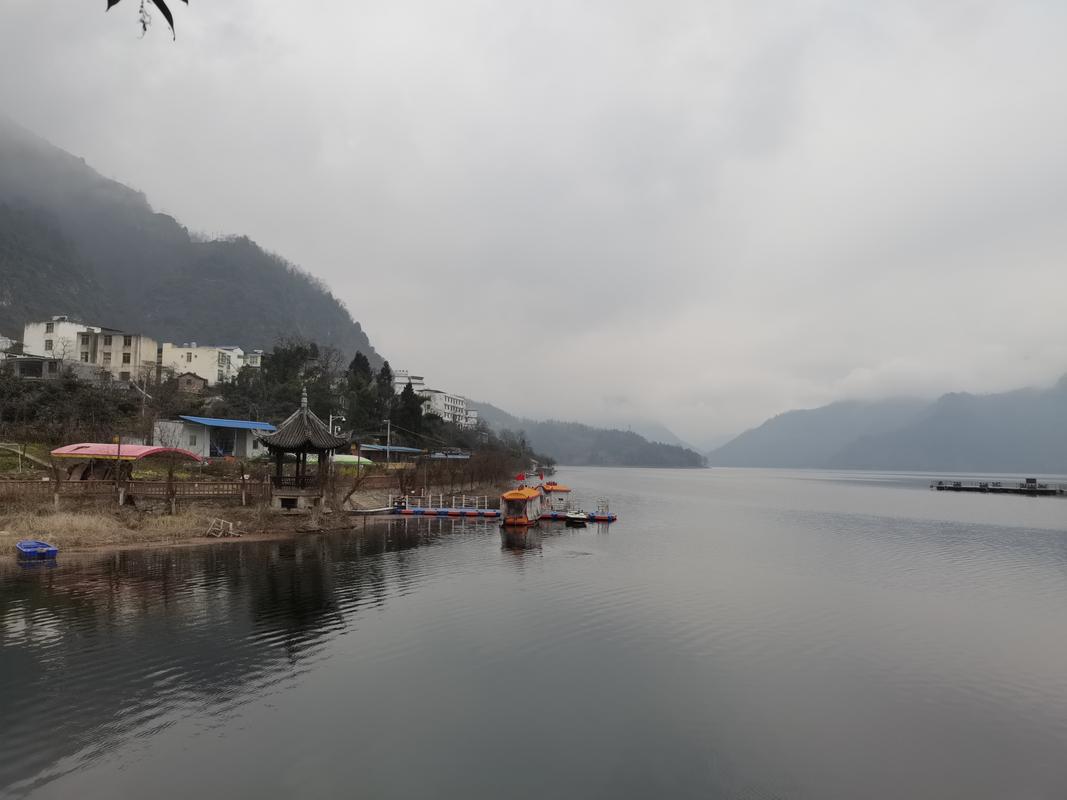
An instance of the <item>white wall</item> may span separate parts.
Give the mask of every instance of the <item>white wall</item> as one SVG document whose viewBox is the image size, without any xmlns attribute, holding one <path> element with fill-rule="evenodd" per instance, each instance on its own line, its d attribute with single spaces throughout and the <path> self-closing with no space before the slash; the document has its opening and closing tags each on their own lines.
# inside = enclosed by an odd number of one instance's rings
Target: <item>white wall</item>
<svg viewBox="0 0 1067 800">
<path fill-rule="evenodd" d="M 207 380 L 209 387 L 219 383 L 219 372 L 222 371 L 222 381 L 234 380 L 244 361 L 244 351 L 236 347 L 200 346 L 193 347 L 191 343 L 187 346 L 164 342 L 162 346 L 162 354 L 161 363 L 164 368 L 173 370 L 177 374 L 185 372 L 192 372 Z M 220 355 L 225 365 L 219 366 Z"/>
<path fill-rule="evenodd" d="M 73 360 L 80 360 L 79 334 L 87 332 L 96 333 L 100 328 L 79 322 L 67 320 L 44 320 L 37 322 L 31 322 L 24 325 L 23 337 L 24 353 Z M 46 330 L 49 325 L 54 329 L 50 332 Z M 51 347 L 46 346 L 50 341 Z"/>
</svg>

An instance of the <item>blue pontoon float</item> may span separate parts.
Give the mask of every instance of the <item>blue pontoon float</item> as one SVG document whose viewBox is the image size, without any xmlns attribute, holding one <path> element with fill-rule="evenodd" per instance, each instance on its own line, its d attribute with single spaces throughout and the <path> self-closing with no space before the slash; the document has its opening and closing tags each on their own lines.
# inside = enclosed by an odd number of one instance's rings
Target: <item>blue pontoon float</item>
<svg viewBox="0 0 1067 800">
<path fill-rule="evenodd" d="M 58 554 L 58 548 L 45 542 L 34 540 L 21 540 L 16 543 L 16 547 L 19 558 L 28 559 L 49 559 L 56 558 Z"/>
</svg>

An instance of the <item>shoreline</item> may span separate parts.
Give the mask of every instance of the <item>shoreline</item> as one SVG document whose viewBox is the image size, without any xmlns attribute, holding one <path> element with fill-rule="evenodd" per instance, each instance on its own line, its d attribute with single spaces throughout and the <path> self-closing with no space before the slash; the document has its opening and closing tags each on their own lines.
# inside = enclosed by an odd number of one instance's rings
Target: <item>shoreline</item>
<svg viewBox="0 0 1067 800">
<path fill-rule="evenodd" d="M 59 547 L 61 556 L 67 554 L 193 546 L 224 542 L 259 541 L 295 538 L 304 534 L 337 532 L 377 527 L 398 517 L 390 513 L 361 515 L 343 511 L 314 511 L 298 514 L 279 513 L 262 506 L 245 506 L 190 504 L 173 515 L 129 507 L 117 507 L 88 503 L 80 507 L 56 511 L 49 506 L 12 509 L 0 514 L 0 557 L 10 554 L 15 561 L 15 542 L 24 539 L 39 539 Z M 372 490 L 355 494 L 352 499 L 357 507 L 383 507 L 388 499 L 387 493 Z M 211 536 L 206 532 L 213 517 L 231 522 L 240 536 Z M 500 488 L 483 486 L 466 493 L 491 496 Z"/>
</svg>

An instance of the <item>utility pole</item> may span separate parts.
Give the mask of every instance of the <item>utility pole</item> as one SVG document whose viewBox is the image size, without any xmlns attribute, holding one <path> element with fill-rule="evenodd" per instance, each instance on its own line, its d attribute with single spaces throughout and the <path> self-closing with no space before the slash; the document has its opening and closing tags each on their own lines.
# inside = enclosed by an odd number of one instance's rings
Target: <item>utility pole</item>
<svg viewBox="0 0 1067 800">
<path fill-rule="evenodd" d="M 391 462 L 391 419 L 382 420 L 387 424 L 387 464 Z"/>
<path fill-rule="evenodd" d="M 122 498 L 120 480 L 121 458 L 121 436 L 117 434 L 114 438 L 114 442 L 116 445 L 115 480 L 116 495 L 119 501 L 120 507 Z"/>
</svg>

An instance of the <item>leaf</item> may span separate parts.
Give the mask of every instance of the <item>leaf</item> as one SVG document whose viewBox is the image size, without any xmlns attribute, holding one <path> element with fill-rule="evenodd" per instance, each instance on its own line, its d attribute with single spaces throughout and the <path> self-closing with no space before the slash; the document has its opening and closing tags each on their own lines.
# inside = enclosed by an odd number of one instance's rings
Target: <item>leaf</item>
<svg viewBox="0 0 1067 800">
<path fill-rule="evenodd" d="M 166 4 L 165 0 L 150 0 L 161 12 L 171 28 L 173 34 L 174 32 L 174 22 L 172 14 Z"/>
<path fill-rule="evenodd" d="M 109 10 L 120 2 L 120 0 L 107 0 L 107 10 Z"/>
</svg>

